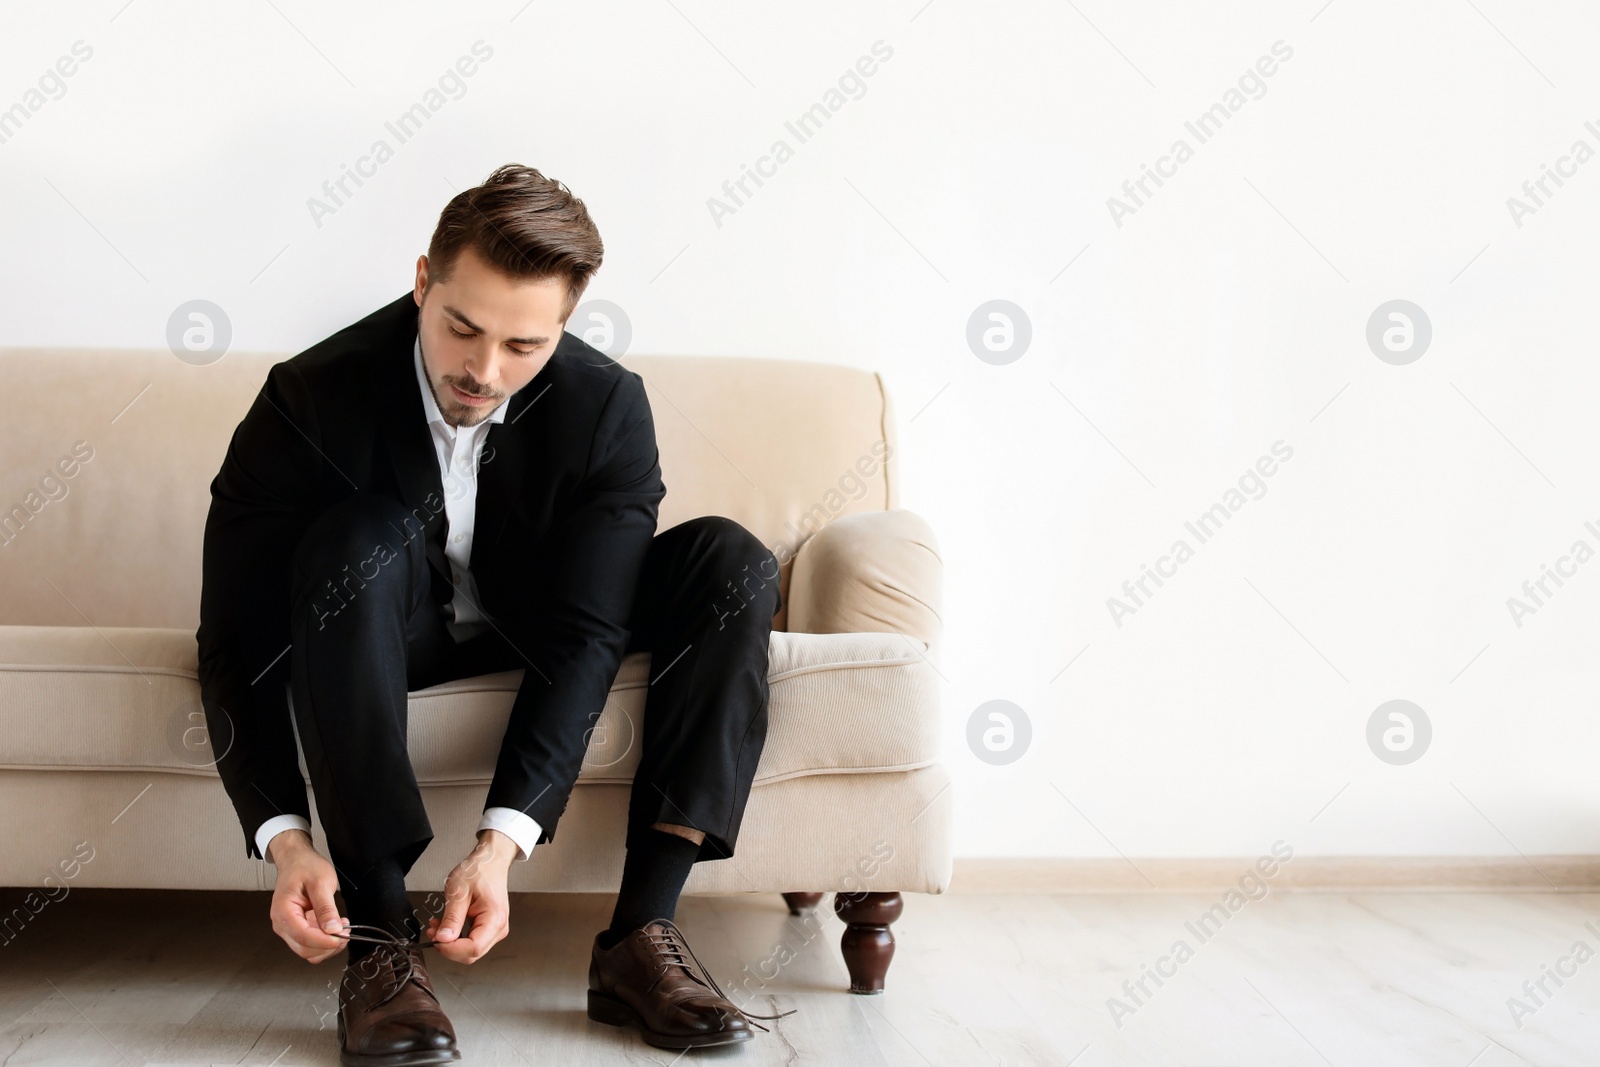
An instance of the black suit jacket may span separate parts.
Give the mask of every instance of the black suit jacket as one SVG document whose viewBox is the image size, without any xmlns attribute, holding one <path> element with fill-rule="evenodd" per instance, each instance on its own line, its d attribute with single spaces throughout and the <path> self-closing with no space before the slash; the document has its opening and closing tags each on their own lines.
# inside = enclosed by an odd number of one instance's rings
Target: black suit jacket
<svg viewBox="0 0 1600 1067">
<path fill-rule="evenodd" d="M 242 824 L 248 856 L 260 858 L 253 836 L 263 821 L 280 814 L 310 815 L 288 708 L 291 560 L 301 534 L 324 509 L 359 490 L 377 491 L 404 503 L 425 525 L 435 601 L 447 601 L 454 591 L 444 548 L 444 489 L 413 364 L 418 311 L 410 293 L 269 370 L 266 382 L 234 434 L 215 480 L 206 524 L 198 647 L 201 694 L 220 776 Z M 540 842 L 549 842 L 581 768 L 589 729 L 600 714 L 624 654 L 636 586 L 665 492 L 649 404 L 641 377 L 565 331 L 545 367 L 509 400 L 505 421 L 487 430 L 478 476 L 471 566 L 483 609 L 529 662 L 502 744 L 486 804 L 523 810 L 541 826 Z"/>
</svg>

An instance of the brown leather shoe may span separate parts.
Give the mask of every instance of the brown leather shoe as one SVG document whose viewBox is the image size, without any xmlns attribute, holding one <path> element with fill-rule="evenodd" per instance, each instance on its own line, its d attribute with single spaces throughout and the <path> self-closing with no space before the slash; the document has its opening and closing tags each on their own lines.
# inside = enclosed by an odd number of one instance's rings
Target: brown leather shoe
<svg viewBox="0 0 1600 1067">
<path fill-rule="evenodd" d="M 460 1059 L 453 1027 L 440 1005 L 429 978 L 421 949 L 433 942 L 404 941 L 378 928 L 353 925 L 350 930 L 376 930 L 384 937 L 349 936 L 379 942 L 375 948 L 353 964 L 348 964 L 341 983 L 338 1031 L 341 1046 L 340 1061 L 346 1067 L 416 1067 L 454 1062 Z"/>
<path fill-rule="evenodd" d="M 652 1046 L 677 1049 L 713 1046 L 745 1041 L 753 1037 L 752 1026 L 767 1031 L 752 1019 L 779 1019 L 794 1011 L 769 1016 L 746 1013 L 732 1003 L 698 960 L 674 922 L 659 918 L 630 933 L 609 950 L 601 948 L 597 934 L 591 953 L 587 1014 L 590 1019 L 617 1027 L 637 1022 L 646 1042 Z"/>
</svg>

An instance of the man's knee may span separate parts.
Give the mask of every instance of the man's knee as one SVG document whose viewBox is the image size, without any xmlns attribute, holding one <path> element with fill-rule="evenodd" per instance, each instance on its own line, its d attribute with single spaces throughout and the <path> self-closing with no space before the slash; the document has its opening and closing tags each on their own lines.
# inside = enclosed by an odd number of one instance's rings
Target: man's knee
<svg viewBox="0 0 1600 1067">
<path fill-rule="evenodd" d="M 689 520 L 705 540 L 713 574 L 712 583 L 720 617 L 743 613 L 746 606 L 758 609 L 763 619 L 770 619 L 780 609 L 779 566 L 775 556 L 752 532 L 735 520 L 714 514 Z"/>
<path fill-rule="evenodd" d="M 297 543 L 292 561 L 297 589 L 314 595 L 352 583 L 361 584 L 377 578 L 386 571 L 402 574 L 408 543 L 422 548 L 422 523 L 402 502 L 370 491 L 360 491 L 329 507 L 310 524 Z"/>
</svg>

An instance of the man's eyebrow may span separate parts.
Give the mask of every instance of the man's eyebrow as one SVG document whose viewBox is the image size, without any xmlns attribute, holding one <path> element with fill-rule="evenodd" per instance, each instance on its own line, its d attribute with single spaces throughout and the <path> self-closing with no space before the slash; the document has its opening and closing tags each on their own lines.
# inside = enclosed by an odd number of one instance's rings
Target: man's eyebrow
<svg viewBox="0 0 1600 1067">
<path fill-rule="evenodd" d="M 457 309 L 449 305 L 444 305 L 442 310 L 455 318 L 468 328 L 476 332 L 486 332 Z M 536 346 L 545 344 L 549 342 L 549 337 L 531 337 L 527 338 L 507 338 L 508 343 L 529 345 Z"/>
</svg>

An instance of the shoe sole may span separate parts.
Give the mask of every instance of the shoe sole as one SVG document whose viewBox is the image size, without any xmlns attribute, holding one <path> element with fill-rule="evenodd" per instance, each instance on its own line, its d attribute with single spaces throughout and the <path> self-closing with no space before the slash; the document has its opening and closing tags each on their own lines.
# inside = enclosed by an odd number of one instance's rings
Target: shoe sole
<svg viewBox="0 0 1600 1067">
<path fill-rule="evenodd" d="M 341 1047 L 340 1062 L 343 1067 L 433 1067 L 437 1065 L 457 1062 L 461 1059 L 459 1049 L 435 1049 L 410 1052 L 371 1055 L 350 1053 L 343 1050 L 345 1031 L 341 1017 L 338 1028 L 338 1035 Z"/>
<path fill-rule="evenodd" d="M 621 1001 L 592 989 L 588 991 L 587 1014 L 589 1019 L 608 1025 L 620 1027 L 637 1024 L 645 1042 L 655 1047 L 673 1049 L 712 1047 L 750 1040 L 754 1036 L 751 1030 L 737 1030 L 687 1036 L 671 1035 L 653 1032 L 645 1026 L 642 1019 L 632 1007 Z"/>
<path fill-rule="evenodd" d="M 432 1067 L 436 1065 L 459 1062 L 460 1058 L 459 1050 L 428 1050 L 426 1051 L 377 1055 L 360 1055 L 341 1052 L 340 1063 L 345 1067 Z"/>
<path fill-rule="evenodd" d="M 359 1055 L 341 1052 L 340 1063 L 346 1067 L 431 1067 L 442 1064 L 459 1062 L 460 1058 L 459 1050 L 430 1050 L 423 1052 L 400 1053 L 380 1055 Z"/>
</svg>

